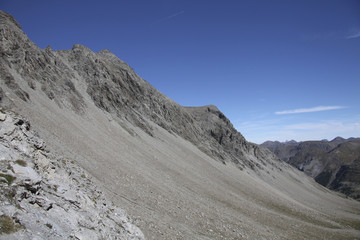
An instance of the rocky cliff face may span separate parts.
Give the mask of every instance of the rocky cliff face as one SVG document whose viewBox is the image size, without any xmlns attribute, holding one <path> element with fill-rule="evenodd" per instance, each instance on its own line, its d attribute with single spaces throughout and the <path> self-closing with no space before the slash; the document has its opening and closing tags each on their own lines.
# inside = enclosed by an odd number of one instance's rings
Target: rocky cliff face
<svg viewBox="0 0 360 240">
<path fill-rule="evenodd" d="M 46 94 L 49 100 L 54 101 L 61 107 L 69 107 L 78 114 L 82 114 L 86 104 L 83 96 L 79 91 L 75 83 L 80 80 L 87 93 L 97 107 L 119 118 L 125 119 L 144 130 L 149 135 L 154 136 L 153 128 L 149 122 L 150 121 L 172 133 L 176 134 L 193 143 L 206 153 L 222 162 L 233 161 L 241 168 L 248 167 L 254 170 L 262 168 L 267 163 L 276 165 L 266 157 L 269 153 L 266 149 L 260 148 L 254 144 L 248 143 L 240 133 L 235 130 L 229 120 L 215 107 L 185 108 L 179 105 L 158 91 L 140 77 L 124 62 L 107 50 L 103 50 L 95 53 L 83 45 L 74 45 L 71 50 L 54 51 L 49 47 L 43 50 L 39 48 L 27 38 L 17 23 L 8 15 L 2 12 L 1 23 L 1 42 L 0 51 L 2 55 L 0 62 L 1 78 L 5 80 L 5 85 L 14 91 L 22 100 L 31 102 L 29 95 L 15 80 L 16 76 L 21 77 L 32 90 L 38 88 Z"/>
<path fill-rule="evenodd" d="M 360 154 L 360 140 L 352 138 L 348 139 L 338 137 L 330 141 L 307 141 L 298 143 L 294 142 L 288 143 L 270 142 L 266 142 L 262 145 L 268 148 L 280 158 L 312 177 L 319 183 L 326 187 L 343 193 L 356 199 L 360 199 L 360 191 L 359 187 L 360 181 L 358 177 L 360 173 L 359 164 L 358 165 Z"/>
<path fill-rule="evenodd" d="M 209 156 L 225 164 L 233 163 L 240 169 L 249 169 L 256 172 L 263 169 L 267 165 L 279 168 L 277 159 L 266 149 L 260 148 L 254 144 L 248 143 L 240 133 L 236 131 L 228 119 L 214 106 L 209 106 L 194 108 L 184 108 L 158 91 L 140 77 L 124 62 L 107 50 L 103 50 L 96 53 L 84 46 L 77 44 L 70 50 L 53 51 L 50 46 L 42 50 L 28 39 L 18 23 L 9 14 L 0 11 L 0 80 L 0 104 L 6 109 L 21 109 L 21 104 L 15 103 L 14 97 L 18 99 L 25 104 L 34 104 L 33 97 L 43 95 L 47 98 L 40 100 L 55 103 L 59 109 L 71 110 L 73 113 L 86 118 L 86 112 L 90 102 L 125 128 L 132 137 L 138 135 L 132 126 L 140 129 L 155 139 L 160 128 L 175 136 L 180 136 L 193 144 Z M 91 230 L 98 229 L 101 225 L 92 225 L 87 223 L 83 226 L 75 225 L 71 227 L 62 222 L 55 222 L 54 218 L 42 220 L 44 227 L 40 235 L 50 237 L 72 235 L 91 234 Z M 95 202 L 99 202 L 99 193 L 92 193 L 93 189 L 87 189 L 84 203 L 77 199 L 77 195 L 70 196 L 74 206 L 88 208 Z M 48 201 L 51 191 L 44 193 L 44 201 L 31 198 L 32 205 L 40 201 L 46 215 L 50 204 L 55 206 L 55 202 L 66 199 Z M 94 216 L 89 217 L 85 214 L 84 218 L 95 219 L 105 215 L 110 208 L 106 206 L 105 210 L 94 210 Z M 121 232 L 121 236 L 126 236 L 112 224 L 111 219 L 106 219 L 111 225 L 101 232 L 100 236 L 106 235 L 107 231 Z M 27 213 L 22 215 L 21 225 L 28 229 L 33 229 L 25 216 L 31 215 Z M 72 186 L 68 183 L 67 189 L 87 187 L 91 182 L 82 183 L 78 177 L 79 185 Z M 42 189 L 49 185 L 51 190 L 54 183 L 50 183 L 44 177 L 35 184 L 43 183 Z M 6 214 L 14 220 L 19 212 L 14 211 Z M 36 166 L 38 158 L 31 156 L 32 166 Z M 12 158 L 7 160 L 11 166 L 17 166 Z M 61 161 L 59 168 L 67 168 L 65 162 Z M 46 227 L 48 223 L 52 226 L 60 226 L 52 231 L 51 227 Z M 14 200 L 13 205 L 24 201 L 20 199 Z M 129 233 L 141 237 L 141 233 L 134 232 Z M 16 191 L 15 198 L 21 193 Z M 58 231 L 66 227 L 63 233 Z M 14 182 L 16 187 L 21 183 Z M 130 123 L 130 127 L 123 122 Z M 96 208 L 96 204 L 90 207 Z M 56 166 L 55 172 L 59 171 Z M 58 202 L 59 206 L 64 203 Z"/>
<path fill-rule="evenodd" d="M 24 120 L 20 121 L 7 110 L 0 117 L 2 121 L 15 130 L 14 135 L 4 130 L 2 141 L 5 157 L 1 159 L 3 175 L 1 179 L 3 192 L 12 192 L 9 196 L 3 195 L 0 211 L 1 228 L 13 233 L 9 235 L 3 234 L 0 238 L 87 239 L 142 239 L 142 235 L 121 210 L 117 210 L 111 203 L 126 209 L 148 239 L 296 239 L 340 238 L 353 239 L 360 233 L 358 227 L 360 207 L 358 202 L 343 198 L 316 184 L 313 180 L 277 158 L 269 150 L 247 142 L 220 110 L 213 105 L 190 108 L 181 106 L 162 94 L 141 78 L 125 63 L 105 49 L 96 53 L 81 45 L 74 45 L 71 50 L 53 51 L 50 47 L 40 49 L 28 39 L 18 23 L 9 15 L 0 11 L 0 104 L 3 108 L 18 112 L 32 122 L 32 126 L 47 143 L 47 147 L 33 134 Z M 26 176 L 24 180 L 20 175 L 26 170 Z M 30 221 L 33 215 L 37 225 Z"/>
<path fill-rule="evenodd" d="M 194 118 L 196 123 L 198 124 L 203 134 L 207 140 L 205 146 L 204 144 L 199 146 L 202 150 L 210 155 L 215 157 L 225 163 L 230 160 L 236 164 L 240 169 L 248 167 L 254 170 L 261 169 L 268 164 L 272 166 L 277 167 L 276 161 L 269 161 L 270 154 L 267 150 L 256 145 L 248 142 L 245 139 L 233 126 L 229 120 L 225 116 L 216 106 L 212 105 L 201 107 L 189 107 L 185 108 Z M 272 160 L 276 160 L 273 157 Z"/>
<path fill-rule="evenodd" d="M 44 142 L 36 133 L 31 130 L 29 121 L 9 111 L 0 111 L 0 201 L 0 231 L 1 239 L 144 239 L 142 232 L 134 225 L 124 211 L 116 207 L 104 197 L 103 193 L 96 186 L 92 177 L 72 160 L 52 153 L 48 151 Z"/>
</svg>

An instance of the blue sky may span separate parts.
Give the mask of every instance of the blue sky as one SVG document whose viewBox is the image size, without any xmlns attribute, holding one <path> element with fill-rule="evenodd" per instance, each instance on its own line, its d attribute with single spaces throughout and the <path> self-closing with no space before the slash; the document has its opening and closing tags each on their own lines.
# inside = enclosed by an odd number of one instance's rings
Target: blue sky
<svg viewBox="0 0 360 240">
<path fill-rule="evenodd" d="M 48 1 L 38 0 L 33 1 L 1 0 L 0 8 L 14 16 L 32 41 L 42 49 L 49 45 L 55 50 L 71 49 L 73 44 L 84 44 L 95 52 L 107 48 L 130 65 L 143 78 L 166 95 L 185 106 L 216 105 L 232 122 L 234 126 L 250 141 L 260 143 L 266 140 L 312 140 L 331 139 L 337 136 L 348 137 L 360 137 L 360 0 L 283 0 L 215 1 L 159 0 L 77 1 L 61 0 Z"/>
</svg>

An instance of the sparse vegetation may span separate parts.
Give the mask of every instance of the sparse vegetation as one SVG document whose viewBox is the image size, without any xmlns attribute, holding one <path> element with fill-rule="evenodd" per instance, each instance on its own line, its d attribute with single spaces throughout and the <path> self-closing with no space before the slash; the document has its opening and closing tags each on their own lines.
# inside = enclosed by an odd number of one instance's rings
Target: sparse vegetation
<svg viewBox="0 0 360 240">
<path fill-rule="evenodd" d="M 15 163 L 21 166 L 26 167 L 27 166 L 27 162 L 25 160 L 19 159 L 15 161 Z"/>
<path fill-rule="evenodd" d="M 11 165 L 9 164 L 8 163 L 7 170 L 11 170 L 10 171 L 14 172 L 14 171 Z"/>
<path fill-rule="evenodd" d="M 0 234 L 10 234 L 15 232 L 19 230 L 20 226 L 20 225 L 17 226 L 14 221 L 13 219 L 8 216 L 4 215 L 3 215 L 1 216 L 0 217 Z"/>
<path fill-rule="evenodd" d="M 54 228 L 53 227 L 52 224 L 48 223 L 45 224 L 47 228 L 48 227 L 50 229 Z"/>
<path fill-rule="evenodd" d="M 5 193 L 2 194 L 11 202 L 13 202 L 15 199 L 14 198 L 16 194 L 16 189 L 13 187 L 8 188 L 10 189 L 6 189 Z"/>
<path fill-rule="evenodd" d="M 6 181 L 7 184 L 8 182 L 8 186 L 9 185 L 13 184 L 11 183 L 17 178 L 13 176 L 12 175 L 0 173 L 0 177 L 4 178 Z"/>
</svg>

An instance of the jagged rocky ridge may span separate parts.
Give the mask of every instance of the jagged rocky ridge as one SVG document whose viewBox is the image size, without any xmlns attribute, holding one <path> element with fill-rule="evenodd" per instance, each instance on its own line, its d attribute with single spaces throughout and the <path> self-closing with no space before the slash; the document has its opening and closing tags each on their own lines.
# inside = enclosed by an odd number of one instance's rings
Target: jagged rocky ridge
<svg viewBox="0 0 360 240">
<path fill-rule="evenodd" d="M 309 175 L 322 185 L 330 189 L 341 192 L 351 197 L 360 200 L 360 138 L 352 138 L 346 139 L 338 137 L 330 141 L 310 141 L 298 142 L 292 141 L 283 143 L 267 141 L 261 145 L 266 147 L 281 159 Z"/>
<path fill-rule="evenodd" d="M 32 89 L 39 88 L 48 96 L 49 100 L 55 101 L 61 107 L 70 107 L 80 115 L 86 106 L 84 98 L 76 88 L 73 82 L 75 78 L 82 78 L 86 84 L 86 91 L 97 106 L 105 111 L 132 122 L 153 137 L 153 129 L 147 121 L 151 121 L 170 132 L 174 133 L 193 143 L 206 153 L 222 162 L 233 161 L 241 168 L 248 167 L 255 169 L 263 168 L 260 164 L 252 159 L 259 159 L 262 164 L 275 164 L 264 157 L 270 153 L 264 149 L 260 149 L 257 145 L 247 142 L 243 136 L 234 128 L 229 120 L 214 106 L 210 106 L 194 108 L 184 108 L 161 93 L 141 78 L 126 64 L 106 49 L 95 53 L 83 45 L 74 45 L 71 50 L 52 51 L 50 47 L 42 50 L 29 40 L 21 30 L 19 24 L 3 13 L 1 19 L 1 34 L 2 42 L 0 51 L 2 55 L 0 67 L 1 78 L 5 80 L 6 86 L 14 90 L 19 97 L 25 101 L 30 101 L 29 94 L 18 85 L 14 78 L 15 74 L 21 76 Z M 14 26 L 9 27 L 9 22 Z"/>
<path fill-rule="evenodd" d="M 134 225 L 124 211 L 118 208 L 105 198 L 102 192 L 94 183 L 92 177 L 72 160 L 49 152 L 43 140 L 38 137 L 37 133 L 31 130 L 29 121 L 20 116 L 8 111 L 4 112 L 0 111 L 0 231 L 1 239 L 139 239 L 144 239 L 142 232 Z"/>
<path fill-rule="evenodd" d="M 0 106 L 15 110 L 30 119 L 42 138 L 46 140 L 49 148 L 73 160 L 94 177 L 109 199 L 129 212 L 148 239 L 292 239 L 296 238 L 317 239 L 321 236 L 325 239 L 334 238 L 353 239 L 358 233 L 359 206 L 357 202 L 340 197 L 320 186 L 307 176 L 279 160 L 269 151 L 248 142 L 233 127 L 228 119 L 214 106 L 187 108 L 180 106 L 159 92 L 138 76 L 128 65 L 106 50 L 95 53 L 83 46 L 75 44 L 72 50 L 54 51 L 49 47 L 42 50 L 29 40 L 12 17 L 0 11 Z"/>
</svg>

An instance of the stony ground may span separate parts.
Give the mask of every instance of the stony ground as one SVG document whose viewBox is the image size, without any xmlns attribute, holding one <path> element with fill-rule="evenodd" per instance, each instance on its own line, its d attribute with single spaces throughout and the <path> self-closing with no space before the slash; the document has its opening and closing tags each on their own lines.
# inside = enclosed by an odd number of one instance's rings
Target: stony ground
<svg viewBox="0 0 360 240">
<path fill-rule="evenodd" d="M 58 200 L 64 202 L 64 212 L 69 208 L 70 220 L 77 219 L 76 233 L 87 234 L 94 225 L 82 224 L 87 213 L 82 211 L 71 214 L 79 203 L 84 207 L 94 206 L 101 208 L 94 213 L 103 221 L 111 220 L 102 214 L 100 201 L 93 202 L 95 188 L 91 183 L 81 182 L 82 173 L 75 174 L 77 181 L 72 181 L 65 166 L 72 166 L 72 161 L 86 170 L 85 179 L 93 176 L 96 183 L 115 205 L 125 209 L 135 220 L 147 239 L 351 239 L 357 239 L 360 233 L 360 203 L 330 191 L 319 185 L 312 179 L 281 161 L 268 151 L 246 141 L 244 137 L 234 129 L 230 121 L 214 106 L 195 108 L 184 108 L 162 94 L 141 78 L 125 63 L 106 50 L 95 53 L 83 46 L 75 44 L 72 50 L 54 51 L 50 48 L 40 49 L 30 41 L 12 17 L 0 11 L 0 49 L 2 56 L 0 60 L 0 104 L 20 113 L 31 121 L 33 127 L 46 142 L 49 150 L 58 157 L 52 157 L 45 150 L 37 149 L 50 162 L 45 175 L 55 167 L 58 177 L 41 180 L 53 185 L 66 184 L 82 191 L 87 197 L 78 196 L 72 191 L 67 191 Z M 50 212 L 56 211 L 58 204 L 48 205 L 39 201 L 46 217 L 40 219 L 39 230 L 53 231 L 55 224 L 46 220 Z M 41 187 L 27 205 L 38 206 L 36 198 L 38 192 L 51 200 L 61 188 Z M 4 211 L 4 222 L 14 224 L 15 230 L 26 224 L 16 222 L 16 216 Z M 22 169 L 16 156 L 8 159 L 11 166 L 3 173 L 11 176 L 12 170 Z M 5 177 L 3 186 L 15 186 L 19 178 L 11 184 Z M 18 230 L 15 234 L 25 233 L 25 230 Z M 57 220 L 66 226 L 72 224 Z M 115 227 L 109 235 L 117 233 Z M 27 202 L 27 198 L 22 198 L 23 205 Z M 81 185 L 74 185 L 78 180 Z"/>
<path fill-rule="evenodd" d="M 136 227 L 122 210 L 116 207 L 105 198 L 101 190 L 97 187 L 89 174 L 69 159 L 53 154 L 47 150 L 44 142 L 31 129 L 30 123 L 23 118 L 11 112 L 0 112 L 0 239 L 144 239 L 142 232 Z"/>
</svg>

